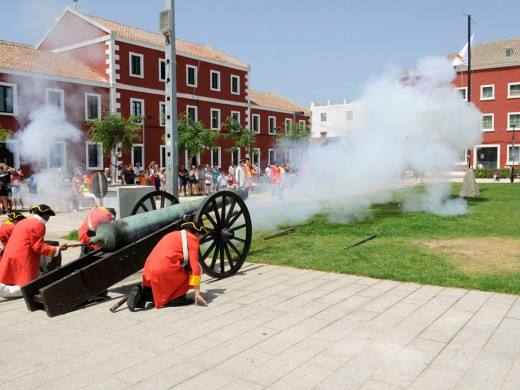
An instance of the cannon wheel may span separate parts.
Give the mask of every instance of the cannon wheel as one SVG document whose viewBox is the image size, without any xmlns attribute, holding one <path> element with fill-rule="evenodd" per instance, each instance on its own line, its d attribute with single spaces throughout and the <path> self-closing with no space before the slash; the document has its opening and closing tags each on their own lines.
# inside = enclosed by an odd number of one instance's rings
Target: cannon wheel
<svg viewBox="0 0 520 390">
<path fill-rule="evenodd" d="M 130 215 L 134 215 L 140 213 L 146 212 L 157 209 L 180 203 L 178 199 L 170 193 L 162 191 L 152 191 L 136 201 L 132 207 Z M 157 200 L 159 200 L 159 207 L 157 205 Z"/>
<path fill-rule="evenodd" d="M 211 232 L 200 241 L 200 251 L 201 255 L 199 260 L 204 271 L 211 276 L 218 278 L 228 277 L 237 272 L 243 264 L 250 248 L 252 236 L 252 230 L 250 214 L 243 200 L 237 195 L 229 191 L 220 191 L 209 196 L 196 212 L 194 220 L 205 225 Z"/>
</svg>

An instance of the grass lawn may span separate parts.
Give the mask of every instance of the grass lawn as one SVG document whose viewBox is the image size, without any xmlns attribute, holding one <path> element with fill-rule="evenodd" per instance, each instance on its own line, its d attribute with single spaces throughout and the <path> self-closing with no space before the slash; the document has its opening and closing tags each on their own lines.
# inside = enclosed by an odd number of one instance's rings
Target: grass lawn
<svg viewBox="0 0 520 390">
<path fill-rule="evenodd" d="M 255 231 L 247 261 L 366 276 L 377 278 L 516 294 L 520 294 L 520 242 L 519 238 L 520 206 L 520 185 L 491 183 L 493 184 L 479 184 L 480 198 L 467 198 L 471 213 L 457 217 L 445 217 L 419 212 L 403 212 L 400 205 L 402 200 L 424 190 L 423 186 L 411 188 L 396 192 L 391 203 L 372 205 L 371 210 L 373 217 L 349 224 L 330 223 L 326 215 L 335 212 L 324 205 L 322 213 L 297 226 L 291 225 L 280 226 L 280 231 L 295 228 L 297 232 L 267 240 L 259 239 L 276 232 Z M 345 251 L 347 246 L 379 232 L 378 237 Z M 452 185 L 452 195 L 457 198 L 462 184 L 456 183 Z"/>
</svg>

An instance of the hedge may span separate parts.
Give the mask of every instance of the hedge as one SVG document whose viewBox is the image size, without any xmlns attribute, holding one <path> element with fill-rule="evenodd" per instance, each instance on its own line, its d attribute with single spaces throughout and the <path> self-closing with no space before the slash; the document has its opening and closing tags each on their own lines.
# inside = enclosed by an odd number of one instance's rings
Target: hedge
<svg viewBox="0 0 520 390">
<path fill-rule="evenodd" d="M 493 178 L 493 172 L 496 170 L 492 168 L 486 168 L 482 169 L 474 169 L 474 172 L 475 178 Z M 510 176 L 510 169 L 508 168 L 500 168 L 502 169 L 498 169 L 501 178 L 509 178 Z"/>
</svg>

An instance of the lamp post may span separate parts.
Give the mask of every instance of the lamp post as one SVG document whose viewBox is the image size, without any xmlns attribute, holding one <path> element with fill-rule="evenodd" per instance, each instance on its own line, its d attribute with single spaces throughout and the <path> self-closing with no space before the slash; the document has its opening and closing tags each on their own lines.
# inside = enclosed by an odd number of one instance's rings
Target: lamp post
<svg viewBox="0 0 520 390">
<path fill-rule="evenodd" d="M 293 152 L 295 155 L 295 150 L 296 126 L 296 115 L 302 115 L 306 114 L 302 111 L 296 111 L 294 112 L 293 113 L 293 148 Z M 293 162 L 295 159 L 293 155 L 293 157 Z"/>
<path fill-rule="evenodd" d="M 516 124 L 512 124 L 511 126 L 513 130 L 512 143 L 512 163 L 510 179 L 511 183 L 515 182 L 514 181 L 514 174 L 515 156 L 515 132 Z"/>
</svg>

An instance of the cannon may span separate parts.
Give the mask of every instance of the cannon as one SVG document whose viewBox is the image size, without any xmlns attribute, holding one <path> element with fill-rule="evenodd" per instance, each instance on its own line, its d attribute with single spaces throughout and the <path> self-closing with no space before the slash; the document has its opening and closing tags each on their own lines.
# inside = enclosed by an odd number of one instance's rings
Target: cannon
<svg viewBox="0 0 520 390">
<path fill-rule="evenodd" d="M 23 286 L 22 291 L 28 309 L 32 311 L 44 309 L 49 317 L 67 313 L 105 291 L 112 286 L 143 268 L 147 257 L 160 239 L 166 234 L 179 229 L 181 224 L 187 221 L 196 221 L 204 224 L 210 232 L 200 240 L 200 253 L 199 260 L 204 272 L 212 277 L 223 278 L 235 274 L 243 264 L 249 251 L 252 235 L 251 217 L 244 201 L 247 197 L 247 190 L 240 189 L 233 191 L 220 191 L 202 199 L 181 203 L 172 195 L 162 192 L 151 192 L 135 203 L 130 216 L 104 224 L 100 224 L 91 242 L 99 244 L 101 248 L 88 253 L 69 263 L 41 276 L 37 279 Z"/>
</svg>

